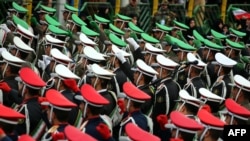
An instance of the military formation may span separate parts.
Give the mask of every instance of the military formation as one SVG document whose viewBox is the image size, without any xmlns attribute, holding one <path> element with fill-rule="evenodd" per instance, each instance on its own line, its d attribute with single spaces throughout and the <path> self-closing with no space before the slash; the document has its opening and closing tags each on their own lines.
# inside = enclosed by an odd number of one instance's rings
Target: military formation
<svg viewBox="0 0 250 141">
<path fill-rule="evenodd" d="M 96 14 L 87 17 L 88 23 L 78 16 L 78 9 L 68 4 L 64 4 L 63 16 L 64 24 L 58 21 L 54 16 L 56 9 L 43 5 L 38 5 L 36 11 L 39 17 L 33 17 L 30 25 L 19 16 L 29 11 L 13 1 L 8 17 L 7 22 L 0 25 L 0 67 L 1 71 L 0 94 L 0 140 L 7 141 L 32 141 L 36 140 L 47 141 L 67 140 L 72 141 L 84 140 L 91 141 L 123 141 L 136 140 L 164 141 L 223 140 L 223 130 L 225 125 L 249 125 L 250 111 L 250 85 L 249 68 L 250 58 L 241 52 L 248 52 L 247 45 L 241 39 L 247 34 L 230 27 L 230 34 L 226 35 L 211 29 L 210 33 L 205 37 L 196 30 L 192 30 L 192 34 L 185 37 L 189 26 L 177 20 L 173 20 L 173 26 L 169 26 L 162 22 L 156 22 L 151 34 L 145 32 L 128 16 L 120 14 L 115 15 L 114 21 L 101 17 Z"/>
</svg>

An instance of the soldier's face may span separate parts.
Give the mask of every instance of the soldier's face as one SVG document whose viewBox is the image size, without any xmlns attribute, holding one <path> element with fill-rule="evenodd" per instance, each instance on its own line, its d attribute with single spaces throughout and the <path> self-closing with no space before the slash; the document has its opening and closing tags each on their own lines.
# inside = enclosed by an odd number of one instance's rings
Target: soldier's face
<svg viewBox="0 0 250 141">
<path fill-rule="evenodd" d="M 40 13 L 39 16 L 39 20 L 45 21 L 45 13 Z"/>
<path fill-rule="evenodd" d="M 49 57 L 51 49 L 51 45 L 45 45 L 45 55 L 48 55 Z"/>
<path fill-rule="evenodd" d="M 130 0 L 130 4 L 134 6 L 137 5 L 137 0 Z"/>
<path fill-rule="evenodd" d="M 146 53 L 144 56 L 145 61 L 148 65 L 150 62 L 150 53 Z"/>
<path fill-rule="evenodd" d="M 203 49 L 202 50 L 202 57 L 205 61 L 209 52 L 209 49 L 205 48 Z"/>
</svg>

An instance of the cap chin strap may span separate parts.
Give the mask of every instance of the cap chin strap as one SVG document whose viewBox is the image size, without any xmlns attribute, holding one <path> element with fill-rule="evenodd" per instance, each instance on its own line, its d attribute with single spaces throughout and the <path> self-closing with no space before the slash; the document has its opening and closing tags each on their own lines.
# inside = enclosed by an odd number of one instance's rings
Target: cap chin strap
<svg viewBox="0 0 250 141">
<path fill-rule="evenodd" d="M 85 104 L 83 114 L 83 118 L 86 118 L 86 115 L 88 104 L 86 101 Z"/>
<path fill-rule="evenodd" d="M 230 47 L 230 51 L 228 55 L 227 56 L 228 58 L 231 54 L 233 49 L 231 48 Z"/>
<path fill-rule="evenodd" d="M 194 66 L 192 65 L 191 64 L 188 70 L 188 74 L 187 78 L 190 78 L 191 68 Z"/>
<path fill-rule="evenodd" d="M 237 93 L 236 98 L 235 96 L 235 101 L 237 101 L 240 93 L 242 89 L 242 87 L 240 87 L 238 92 Z"/>
<path fill-rule="evenodd" d="M 184 58 L 183 59 L 184 55 L 183 52 L 184 54 L 184 52 L 182 50 L 181 55 L 181 62 Z"/>
<path fill-rule="evenodd" d="M 184 102 L 179 106 L 178 105 L 177 111 L 179 111 L 180 113 L 180 111 L 185 104 L 186 102 L 182 100 L 180 101 Z"/>
<path fill-rule="evenodd" d="M 60 77 L 57 83 L 56 89 L 59 90 L 60 85 L 61 81 Z"/>
<path fill-rule="evenodd" d="M 5 73 L 7 69 L 9 63 L 7 61 L 6 64 L 2 73 L 2 77 L 4 78 Z"/>
<path fill-rule="evenodd" d="M 219 74 L 221 71 L 222 66 L 220 65 L 219 69 L 217 73 L 217 76 L 221 76 Z"/>
<path fill-rule="evenodd" d="M 140 78 L 141 80 L 142 72 L 140 72 L 140 74 L 138 78 L 137 79 L 136 84 L 138 87 L 139 84 Z"/>
<path fill-rule="evenodd" d="M 53 106 L 51 106 L 49 118 L 49 122 L 52 123 L 52 118 L 53 108 L 54 110 Z"/>
<path fill-rule="evenodd" d="M 99 78 L 97 75 L 94 83 L 94 86 L 92 87 L 96 88 L 97 81 Z"/>
<path fill-rule="evenodd" d="M 208 61 L 208 58 L 210 53 L 210 49 L 208 49 L 208 52 L 206 56 L 206 61 Z"/>
<path fill-rule="evenodd" d="M 21 93 L 22 97 L 24 96 L 24 93 L 26 86 L 24 83 L 23 86 Z"/>
<path fill-rule="evenodd" d="M 127 107 L 126 108 L 128 112 L 129 110 L 129 109 L 131 101 L 132 100 L 128 99 Z"/>
</svg>

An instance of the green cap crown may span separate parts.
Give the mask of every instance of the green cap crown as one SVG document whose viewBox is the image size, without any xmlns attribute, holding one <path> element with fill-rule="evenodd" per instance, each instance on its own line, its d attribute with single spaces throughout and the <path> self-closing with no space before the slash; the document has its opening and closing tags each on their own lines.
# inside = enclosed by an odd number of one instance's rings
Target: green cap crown
<svg viewBox="0 0 250 141">
<path fill-rule="evenodd" d="M 226 39 L 226 43 L 232 48 L 235 49 L 240 50 L 244 48 L 244 46 L 236 42 L 234 42 L 228 39 Z"/>
<path fill-rule="evenodd" d="M 16 11 L 20 13 L 25 13 L 29 11 L 25 8 L 19 5 L 15 2 L 12 2 L 12 6 Z"/>
<path fill-rule="evenodd" d="M 97 22 L 106 24 L 110 22 L 110 20 L 106 19 L 95 14 L 94 15 L 95 19 Z"/>
<path fill-rule="evenodd" d="M 87 24 L 75 14 L 72 14 L 72 21 L 79 26 L 84 26 L 82 25 L 86 26 Z"/>
<path fill-rule="evenodd" d="M 99 33 L 96 32 L 92 30 L 85 26 L 82 26 L 81 28 L 81 32 L 88 36 L 99 36 Z"/>
<path fill-rule="evenodd" d="M 47 14 L 46 13 L 45 18 L 46 21 L 49 25 L 60 26 L 61 24 L 53 18 Z"/>
<path fill-rule="evenodd" d="M 114 34 L 112 33 L 110 33 L 109 36 L 109 38 L 111 42 L 119 47 L 126 47 L 127 44 L 122 40 Z"/>
<path fill-rule="evenodd" d="M 149 43 L 154 43 L 152 44 L 160 43 L 158 42 L 160 41 L 155 38 L 151 36 L 146 33 L 141 33 L 141 38 L 145 41 Z"/>
<path fill-rule="evenodd" d="M 131 30 L 138 33 L 143 33 L 144 31 L 137 26 L 132 22 L 129 22 L 128 25 Z"/>
<path fill-rule="evenodd" d="M 193 30 L 193 35 L 195 38 L 196 39 L 202 42 L 205 40 L 203 36 L 202 36 L 195 30 Z"/>
<path fill-rule="evenodd" d="M 186 25 L 175 20 L 173 21 L 175 25 L 176 26 L 182 29 L 188 29 L 190 28 Z"/>
<path fill-rule="evenodd" d="M 125 34 L 125 32 L 115 26 L 111 23 L 109 25 L 109 29 L 116 33 L 116 34 L 123 35 Z"/>
<path fill-rule="evenodd" d="M 204 43 L 206 46 L 207 47 L 214 50 L 218 50 L 219 51 L 223 49 L 223 47 L 209 40 L 206 39 L 205 38 Z"/>
<path fill-rule="evenodd" d="M 41 9 L 45 12 L 49 14 L 50 13 L 55 13 L 56 11 L 56 9 L 46 6 L 42 5 L 40 5 Z"/>
<path fill-rule="evenodd" d="M 193 51 L 197 49 L 192 46 L 186 43 L 179 39 L 178 38 L 172 37 L 172 39 L 176 46 L 177 44 L 178 48 L 173 50 L 177 50 L 190 51 Z"/>
<path fill-rule="evenodd" d="M 233 34 L 239 37 L 243 37 L 247 35 L 245 34 L 247 33 L 241 32 L 232 28 L 229 28 L 229 31 L 233 33 L 231 34 Z"/>
<path fill-rule="evenodd" d="M 133 18 L 123 15 L 119 14 L 118 13 L 115 17 L 124 21 L 129 21 Z"/>
<path fill-rule="evenodd" d="M 56 35 L 61 36 L 66 36 L 70 34 L 66 31 L 60 28 L 53 25 L 49 25 L 48 27 L 49 31 Z"/>
<path fill-rule="evenodd" d="M 66 10 L 72 12 L 78 12 L 78 9 L 65 3 L 64 5 L 65 9 Z"/>
<path fill-rule="evenodd" d="M 15 25 L 19 24 L 20 25 L 26 29 L 30 28 L 29 27 L 28 23 L 25 21 L 14 15 L 13 16 L 13 21 L 15 24 Z"/>
<path fill-rule="evenodd" d="M 213 37 L 219 39 L 223 39 L 227 38 L 227 36 L 212 29 L 211 28 L 211 33 Z"/>
<path fill-rule="evenodd" d="M 156 23 L 156 27 L 157 27 L 162 30 L 166 32 L 173 30 L 171 29 L 173 28 L 162 25 L 158 23 Z"/>
<path fill-rule="evenodd" d="M 168 44 L 173 45 L 174 45 L 174 41 L 172 40 L 172 36 L 168 35 L 167 34 L 164 38 L 164 42 L 165 40 Z"/>
</svg>

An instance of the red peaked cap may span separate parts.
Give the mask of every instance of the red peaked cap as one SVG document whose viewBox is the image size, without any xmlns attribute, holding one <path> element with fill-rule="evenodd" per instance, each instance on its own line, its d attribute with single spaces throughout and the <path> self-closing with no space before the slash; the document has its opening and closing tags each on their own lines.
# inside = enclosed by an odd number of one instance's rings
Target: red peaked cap
<svg viewBox="0 0 250 141">
<path fill-rule="evenodd" d="M 1 110 L 0 114 L 0 118 L 5 119 L 12 121 L 19 121 L 17 120 L 22 119 L 26 117 L 22 114 L 12 109 L 1 104 L 0 105 L 0 112 Z"/>
<path fill-rule="evenodd" d="M 53 105 L 53 106 L 65 108 L 72 108 L 78 106 L 66 98 L 58 91 L 54 89 L 49 89 L 46 93 L 46 95 L 45 96 L 49 103 Z"/>
<path fill-rule="evenodd" d="M 138 88 L 133 84 L 130 82 L 125 82 L 123 85 L 123 90 L 125 94 L 133 100 L 133 99 L 136 100 L 145 101 L 151 99 L 151 97 L 147 94 Z"/>
<path fill-rule="evenodd" d="M 105 105 L 109 104 L 109 101 L 98 93 L 92 86 L 88 84 L 83 84 L 85 85 L 82 85 L 81 89 L 81 93 L 84 99 L 89 103 L 95 105 Z"/>
<path fill-rule="evenodd" d="M 177 111 L 172 111 L 170 115 L 170 118 L 173 124 L 178 127 L 181 128 L 193 131 L 197 131 L 203 129 L 203 126 L 201 125 L 193 119 L 189 118 L 185 115 Z"/>
<path fill-rule="evenodd" d="M 81 140 L 86 141 L 97 141 L 96 139 L 89 135 L 80 131 L 79 129 L 71 125 L 69 125 L 65 127 L 65 131 L 64 131 L 66 136 L 69 141 L 77 141 Z"/>
<path fill-rule="evenodd" d="M 128 123 L 127 125 L 126 123 L 125 129 L 126 133 L 129 137 L 131 139 L 134 141 L 146 141 L 144 140 L 153 141 L 160 141 L 160 138 L 154 135 L 149 133 L 150 132 L 145 131 L 133 123 Z"/>
<path fill-rule="evenodd" d="M 19 135 L 18 141 L 34 141 L 36 140 L 29 135 L 25 134 L 24 134 L 20 136 Z"/>
<path fill-rule="evenodd" d="M 200 109 L 198 112 L 198 117 L 202 123 L 203 123 L 210 126 L 222 128 L 224 127 L 225 123 L 218 118 L 214 116 L 214 115 L 210 113 L 206 110 L 204 109 Z"/>
<path fill-rule="evenodd" d="M 32 86 L 33 87 L 42 87 L 46 86 L 46 84 L 42 79 L 42 78 L 35 73 L 31 68 L 25 67 L 23 68 L 21 68 L 19 72 L 19 75 L 23 82 L 24 82 L 28 85 Z"/>
<path fill-rule="evenodd" d="M 249 118 L 250 116 L 250 111 L 244 107 L 235 102 L 233 99 L 229 98 L 225 100 L 225 105 L 227 109 L 227 110 L 236 115 L 238 115 L 242 117 Z"/>
</svg>

